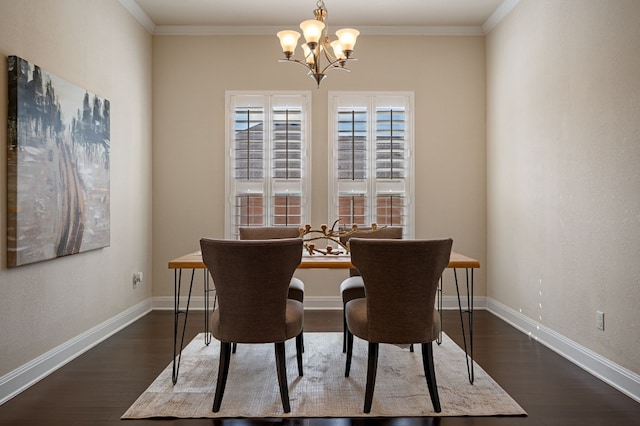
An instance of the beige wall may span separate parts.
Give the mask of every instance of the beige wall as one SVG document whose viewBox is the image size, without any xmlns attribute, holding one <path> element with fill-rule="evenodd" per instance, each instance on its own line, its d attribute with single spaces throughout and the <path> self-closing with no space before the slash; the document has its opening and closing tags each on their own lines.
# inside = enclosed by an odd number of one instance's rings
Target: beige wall
<svg viewBox="0 0 640 426">
<path fill-rule="evenodd" d="M 74 337 L 149 298 L 151 294 L 151 279 L 147 280 L 134 291 L 132 287 L 132 273 L 139 270 L 151 277 L 151 85 L 151 36 L 118 2 L 110 0 L 79 1 L 75 0 L 0 0 L 0 100 L 0 235 L 0 377 Z M 12 269 L 6 268 L 6 155 L 7 83 L 6 58 L 10 55 L 17 55 L 56 75 L 111 101 L 111 247 Z"/>
<path fill-rule="evenodd" d="M 633 0 L 602 1 L 598 0 L 523 0 L 487 37 L 487 132 L 488 229 L 487 276 L 490 297 L 518 312 L 636 373 L 640 373 L 640 317 L 638 310 L 640 299 L 640 19 L 640 2 Z M 596 310 L 605 311 L 605 331 L 596 330 Z"/>
<path fill-rule="evenodd" d="M 312 90 L 312 222 L 317 225 L 327 222 L 327 91 L 332 90 L 410 90 L 415 92 L 416 128 L 416 238 L 449 237 L 454 238 L 454 249 L 484 261 L 486 240 L 485 123 L 485 82 L 484 37 L 395 37 L 363 36 L 359 38 L 356 53 L 359 60 L 351 65 L 352 73 L 331 72 L 318 90 L 299 65 L 278 63 L 282 53 L 275 35 L 235 37 L 215 36 L 154 36 L 153 53 L 153 128 L 154 138 L 153 161 L 153 296 L 173 298 L 173 274 L 167 270 L 167 261 L 184 253 L 198 249 L 200 236 L 224 237 L 225 148 L 224 90 Z M 337 287 L 345 271 L 298 271 L 306 284 L 305 299 L 338 296 Z M 476 295 L 484 295 L 484 268 L 477 275 Z M 201 284 L 196 284 L 194 294 L 202 296 Z"/>
</svg>

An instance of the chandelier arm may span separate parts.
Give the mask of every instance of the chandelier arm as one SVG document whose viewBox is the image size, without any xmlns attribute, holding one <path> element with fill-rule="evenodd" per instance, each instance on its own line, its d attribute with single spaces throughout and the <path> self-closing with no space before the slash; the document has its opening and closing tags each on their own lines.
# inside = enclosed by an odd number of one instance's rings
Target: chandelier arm
<svg viewBox="0 0 640 426">
<path fill-rule="evenodd" d="M 350 72 L 351 70 L 339 64 L 341 62 L 353 61 L 357 59 L 354 58 L 347 59 L 339 59 L 332 62 L 325 66 L 322 71 L 318 71 L 315 67 L 311 67 L 306 61 L 295 59 L 279 59 L 278 62 L 284 63 L 286 62 L 291 63 L 295 63 L 299 64 L 315 74 L 324 74 L 327 70 L 334 69 L 342 70 L 346 72 Z"/>
<path fill-rule="evenodd" d="M 283 62 L 296 63 L 308 69 L 306 70 L 316 71 L 311 67 L 304 61 L 296 59 L 281 59 L 277 61 L 280 62 L 285 63 Z"/>
<path fill-rule="evenodd" d="M 327 70 L 331 69 L 331 70 L 335 69 L 342 70 L 346 72 L 350 72 L 351 70 L 345 67 L 342 63 L 343 62 L 345 63 L 349 60 L 356 60 L 354 59 L 337 59 L 324 67 L 321 73 L 324 74 Z"/>
<path fill-rule="evenodd" d="M 320 47 L 317 47 L 318 51 L 318 54 L 316 54 L 316 50 L 314 49 L 310 51 L 310 54 L 313 55 L 313 66 L 312 66 L 308 64 L 309 69 L 315 74 L 317 74 L 320 66 L 320 56 L 319 52 L 321 51 Z"/>
<path fill-rule="evenodd" d="M 331 63 L 336 61 L 338 59 L 330 53 L 329 46 L 330 48 L 330 43 L 328 43 L 328 37 L 325 37 L 325 38 L 322 43 L 323 47 L 323 52 L 325 57 L 327 61 Z"/>
</svg>

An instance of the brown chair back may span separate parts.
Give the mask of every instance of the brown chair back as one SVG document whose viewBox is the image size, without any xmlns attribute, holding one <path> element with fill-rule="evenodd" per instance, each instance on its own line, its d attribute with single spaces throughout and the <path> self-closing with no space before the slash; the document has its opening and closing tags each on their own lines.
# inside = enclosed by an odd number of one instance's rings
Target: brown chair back
<svg viewBox="0 0 640 426">
<path fill-rule="evenodd" d="M 303 241 L 298 238 L 290 239 L 241 241 L 237 240 L 220 240 L 203 238 L 200 242 L 202 251 L 203 260 L 213 279 L 219 303 L 212 319 L 212 334 L 220 341 L 238 343 L 258 343 L 281 342 L 297 335 L 302 330 L 287 330 L 285 314 L 289 284 L 294 272 L 301 260 Z"/>
<path fill-rule="evenodd" d="M 408 344 L 434 341 L 439 331 L 439 324 L 435 324 L 434 308 L 436 292 L 441 275 L 449 262 L 452 243 L 452 239 L 432 240 L 392 240 L 351 238 L 350 242 L 351 248 L 351 261 L 362 274 L 366 295 L 368 331 L 369 342 Z"/>
<path fill-rule="evenodd" d="M 372 231 L 370 227 L 358 227 L 359 230 L 349 235 L 340 237 L 341 242 L 346 245 L 350 238 L 365 238 L 372 239 L 370 238 L 381 239 L 402 239 L 403 233 L 403 228 L 399 227 L 389 227 L 379 228 L 374 231 Z M 357 269 L 350 268 L 349 273 L 350 276 L 359 276 L 360 274 Z"/>
<path fill-rule="evenodd" d="M 243 227 L 239 228 L 240 240 L 262 240 L 288 238 L 300 238 L 299 228 L 295 227 L 273 226 L 271 227 Z"/>
</svg>

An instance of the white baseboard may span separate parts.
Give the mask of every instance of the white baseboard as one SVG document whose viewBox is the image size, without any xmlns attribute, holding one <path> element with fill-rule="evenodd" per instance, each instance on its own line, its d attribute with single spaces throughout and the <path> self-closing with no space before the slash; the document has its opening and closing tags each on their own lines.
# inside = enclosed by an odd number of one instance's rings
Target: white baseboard
<svg viewBox="0 0 640 426">
<path fill-rule="evenodd" d="M 487 310 L 547 347 L 591 374 L 612 386 L 636 401 L 640 403 L 640 376 L 575 342 L 493 299 L 487 298 Z"/>
<path fill-rule="evenodd" d="M 305 297 L 304 304 L 305 310 L 343 310 L 341 296 L 335 296 L 315 297 L 311 296 L 309 297 Z M 443 296 L 443 310 L 458 310 L 458 305 L 457 298 L 454 296 Z M 486 305 L 486 297 L 474 297 L 474 309 L 485 309 Z M 463 309 L 467 309 L 466 298 L 462 302 Z"/>
<path fill-rule="evenodd" d="M 152 310 L 151 300 L 147 299 L 110 319 L 94 327 L 62 344 L 0 378 L 0 406 L 4 403 L 37 382 L 117 332 L 146 314 Z"/>
<path fill-rule="evenodd" d="M 304 301 L 305 309 L 310 310 L 333 310 L 342 309 L 342 302 L 340 296 L 307 296 Z M 174 298 L 170 296 L 168 297 L 152 297 L 152 305 L 154 310 L 174 310 Z M 190 310 L 199 311 L 204 310 L 204 296 L 192 296 L 189 307 Z M 443 296 L 443 309 L 446 310 L 458 309 L 458 304 L 456 296 Z M 486 309 L 486 297 L 474 297 L 474 309 Z M 186 297 L 181 297 L 180 302 L 181 310 L 186 306 Z M 463 310 L 467 308 L 466 298 L 463 298 L 462 303 Z"/>
<path fill-rule="evenodd" d="M 325 297 L 305 297 L 304 303 L 305 309 L 314 310 L 327 310 L 342 309 L 342 304 L 340 296 L 327 296 Z M 152 297 L 152 305 L 154 310 L 174 310 L 174 297 Z M 198 311 L 204 311 L 204 296 L 192 296 L 189 305 L 189 310 Z M 180 308 L 185 309 L 187 301 L 187 297 L 180 297 Z M 213 303 L 212 299 L 209 303 Z"/>
</svg>

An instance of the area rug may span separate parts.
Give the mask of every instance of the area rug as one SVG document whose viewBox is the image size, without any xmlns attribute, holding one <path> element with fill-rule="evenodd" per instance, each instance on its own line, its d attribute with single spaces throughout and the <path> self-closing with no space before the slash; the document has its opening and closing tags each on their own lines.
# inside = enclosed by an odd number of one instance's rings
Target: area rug
<svg viewBox="0 0 640 426">
<path fill-rule="evenodd" d="M 464 353 L 446 334 L 441 345 L 434 344 L 434 361 L 442 412 L 434 413 L 424 374 L 419 345 L 412 354 L 408 349 L 386 344 L 380 345 L 377 378 L 371 413 L 363 413 L 367 363 L 367 342 L 354 338 L 354 349 L 350 378 L 344 378 L 345 355 L 342 351 L 342 333 L 305 333 L 304 376 L 298 377 L 295 353 L 295 338 L 286 343 L 287 367 L 291 413 L 283 413 L 277 382 L 273 344 L 255 345 L 238 345 L 237 351 L 232 357 L 227 383 L 220 411 L 216 413 L 211 412 L 218 367 L 219 343 L 214 339 L 208 347 L 204 343 L 204 334 L 199 334 L 183 351 L 177 385 L 171 385 L 171 363 L 126 412 L 121 418 L 130 419 L 171 417 L 182 418 L 340 417 L 488 416 L 505 415 L 526 415 L 525 411 L 484 371 L 476 363 L 474 385 L 469 384 Z"/>
</svg>

